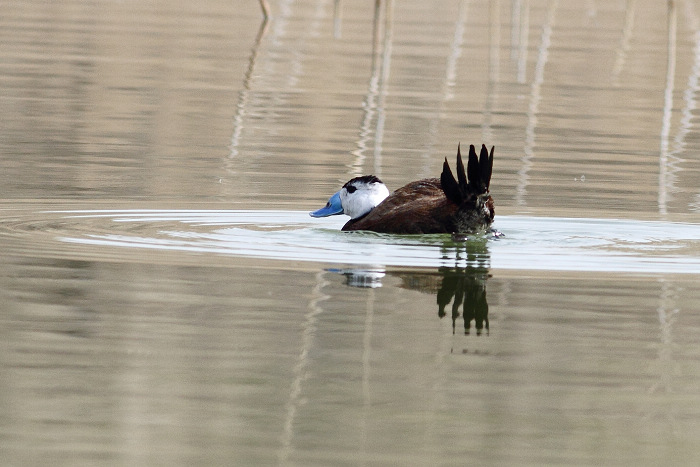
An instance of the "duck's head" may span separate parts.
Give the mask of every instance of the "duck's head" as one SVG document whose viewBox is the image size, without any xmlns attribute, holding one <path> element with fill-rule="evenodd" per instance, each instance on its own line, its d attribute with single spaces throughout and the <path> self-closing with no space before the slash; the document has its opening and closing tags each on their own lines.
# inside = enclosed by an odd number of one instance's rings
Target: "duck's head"
<svg viewBox="0 0 700 467">
<path fill-rule="evenodd" d="M 389 196 L 389 191 L 382 181 L 374 175 L 368 175 L 367 176 L 357 177 L 350 180 L 340 190 L 330 197 L 326 206 L 320 209 L 309 213 L 312 217 L 323 217 L 341 214 L 345 214 L 351 217 L 351 219 L 356 219 L 365 215 Z"/>
</svg>

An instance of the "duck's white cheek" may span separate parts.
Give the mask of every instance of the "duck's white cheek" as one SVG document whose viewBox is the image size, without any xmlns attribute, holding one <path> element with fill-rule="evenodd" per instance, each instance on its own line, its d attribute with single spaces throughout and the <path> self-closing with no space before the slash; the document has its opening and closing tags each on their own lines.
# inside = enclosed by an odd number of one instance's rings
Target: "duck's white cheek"
<svg viewBox="0 0 700 467">
<path fill-rule="evenodd" d="M 341 203 L 344 209 L 345 214 L 349 215 L 352 218 L 356 217 L 358 208 L 358 200 L 354 197 L 350 196 L 345 189 L 341 194 Z"/>
<path fill-rule="evenodd" d="M 352 208 L 353 212 L 353 217 L 359 217 L 365 214 L 372 209 L 372 205 L 368 203 L 368 200 L 356 199 L 353 204 Z"/>
</svg>

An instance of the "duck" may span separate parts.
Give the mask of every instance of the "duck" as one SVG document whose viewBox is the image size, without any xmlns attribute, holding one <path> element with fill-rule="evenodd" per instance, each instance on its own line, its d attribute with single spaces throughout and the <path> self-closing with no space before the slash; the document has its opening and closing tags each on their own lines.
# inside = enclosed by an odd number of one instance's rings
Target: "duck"
<svg viewBox="0 0 700 467">
<path fill-rule="evenodd" d="M 470 146 L 466 173 L 459 145 L 457 151 L 456 180 L 445 157 L 440 178 L 430 178 L 413 181 L 391 193 L 383 182 L 375 175 L 366 175 L 354 178 L 345 183 L 340 190 L 331 196 L 324 207 L 309 213 L 311 217 L 317 218 L 343 214 L 350 216 L 350 220 L 342 227 L 341 231 L 368 231 L 391 234 L 471 234 L 489 230 L 495 216 L 494 203 L 489 191 L 493 162 L 494 146 L 489 151 L 483 143 L 478 158 L 474 144 Z"/>
</svg>

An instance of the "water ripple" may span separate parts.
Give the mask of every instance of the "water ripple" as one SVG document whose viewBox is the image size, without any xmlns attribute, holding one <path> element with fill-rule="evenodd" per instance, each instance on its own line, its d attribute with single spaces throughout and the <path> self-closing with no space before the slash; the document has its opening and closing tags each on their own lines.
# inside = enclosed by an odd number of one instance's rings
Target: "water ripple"
<svg viewBox="0 0 700 467">
<path fill-rule="evenodd" d="M 448 235 L 402 236 L 367 233 L 346 233 L 338 231 L 347 218 L 312 219 L 302 211 L 223 210 L 139 210 L 122 210 L 44 211 L 39 219 L 9 217 L 2 221 L 5 235 L 26 236 L 41 233 L 45 243 L 33 242 L 33 247 L 59 249 L 59 245 L 72 245 L 72 253 L 80 255 L 79 246 L 102 248 L 106 256 L 116 249 L 186 252 L 209 255 L 342 264 L 368 264 L 390 266 L 436 267 L 461 265 L 489 267 L 493 269 L 584 271 L 613 271 L 643 273 L 700 273 L 700 226 L 695 224 L 649 221 L 602 219 L 545 218 L 518 216 L 499 216 L 495 226 L 506 235 L 498 239 L 474 238 L 464 243 L 454 242 Z"/>
</svg>

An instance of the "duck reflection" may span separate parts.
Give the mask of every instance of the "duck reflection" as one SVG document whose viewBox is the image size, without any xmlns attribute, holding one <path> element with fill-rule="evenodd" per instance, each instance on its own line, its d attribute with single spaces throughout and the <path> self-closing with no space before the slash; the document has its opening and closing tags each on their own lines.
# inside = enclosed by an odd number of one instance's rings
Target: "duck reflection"
<svg viewBox="0 0 700 467">
<path fill-rule="evenodd" d="M 463 322 L 464 334 L 469 336 L 473 331 L 476 335 L 489 334 L 488 304 L 486 294 L 486 281 L 490 276 L 489 272 L 490 258 L 488 252 L 486 239 L 461 242 L 453 240 L 445 243 L 440 247 L 441 257 L 446 265 L 436 269 L 419 269 L 387 270 L 380 265 L 348 269 L 336 269 L 331 271 L 345 275 L 347 285 L 353 287 L 374 288 L 381 287 L 383 278 L 387 275 L 401 279 L 399 287 L 436 295 L 438 317 L 441 319 L 448 315 L 448 307 L 452 322 L 453 335 L 456 333 L 457 323 L 461 315 Z"/>
<path fill-rule="evenodd" d="M 346 285 L 353 287 L 368 288 L 377 288 L 382 286 L 382 279 L 386 276 L 386 272 L 384 266 L 374 265 L 361 268 L 339 269 L 328 269 L 329 272 L 333 272 L 341 274 L 346 277 Z"/>
<path fill-rule="evenodd" d="M 445 308 L 452 302 L 451 312 L 453 335 L 456 331 L 456 321 L 460 315 L 459 310 L 460 305 L 463 305 L 463 319 L 465 336 L 471 333 L 471 324 L 473 320 L 476 334 L 481 335 L 484 330 L 487 336 L 489 332 L 488 307 L 485 284 L 488 274 L 474 273 L 466 268 L 455 268 L 440 271 L 443 276 L 442 285 L 437 293 L 438 315 L 442 319 L 446 314 Z"/>
</svg>

